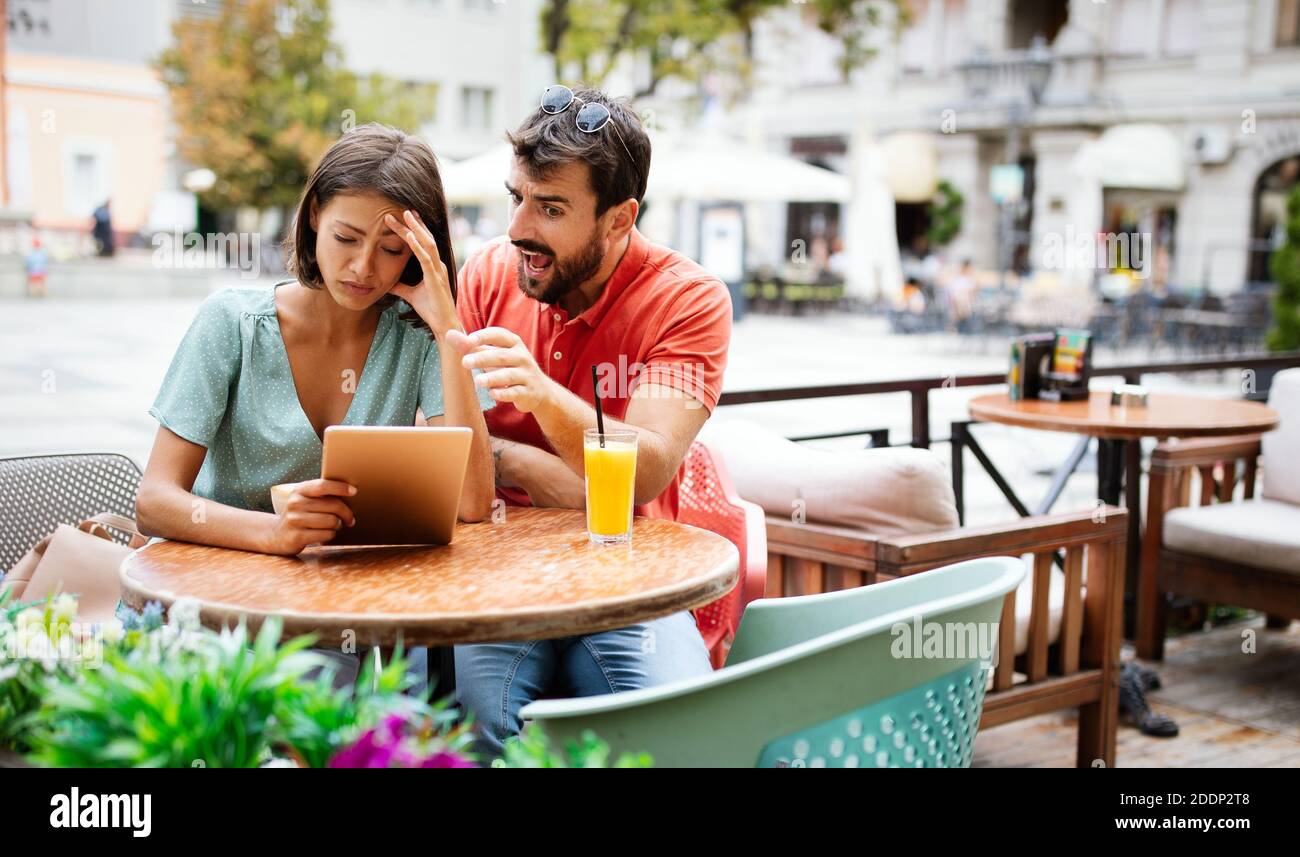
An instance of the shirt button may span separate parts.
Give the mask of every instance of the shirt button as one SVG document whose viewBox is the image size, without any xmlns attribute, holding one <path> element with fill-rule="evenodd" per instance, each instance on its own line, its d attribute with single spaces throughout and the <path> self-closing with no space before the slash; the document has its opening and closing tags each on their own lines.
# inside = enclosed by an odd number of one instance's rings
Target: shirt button
<svg viewBox="0 0 1300 857">
<path fill-rule="evenodd" d="M 557 313 L 552 316 L 557 323 L 561 320 L 561 315 Z"/>
<path fill-rule="evenodd" d="M 562 359 L 562 354 L 560 351 L 556 351 L 553 355 L 554 359 L 558 360 Z"/>
</svg>

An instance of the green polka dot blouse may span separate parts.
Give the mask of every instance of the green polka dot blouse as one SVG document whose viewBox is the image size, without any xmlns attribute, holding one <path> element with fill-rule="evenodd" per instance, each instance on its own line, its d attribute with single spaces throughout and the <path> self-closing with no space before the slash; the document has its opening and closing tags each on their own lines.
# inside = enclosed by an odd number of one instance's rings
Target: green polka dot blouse
<svg viewBox="0 0 1300 857">
<path fill-rule="evenodd" d="M 276 312 L 274 288 L 234 288 L 215 293 L 202 303 L 166 374 L 150 414 L 173 433 L 208 450 L 192 490 L 195 495 L 243 509 L 271 512 L 270 486 L 320 477 L 323 445 L 299 403 Z M 361 374 L 342 425 L 406 426 L 415 424 L 417 407 L 428 418 L 444 413 L 439 352 L 433 337 L 397 318 L 406 305 L 397 301 L 382 312 Z M 495 404 L 485 390 L 478 390 L 481 407 L 486 410 Z"/>
</svg>

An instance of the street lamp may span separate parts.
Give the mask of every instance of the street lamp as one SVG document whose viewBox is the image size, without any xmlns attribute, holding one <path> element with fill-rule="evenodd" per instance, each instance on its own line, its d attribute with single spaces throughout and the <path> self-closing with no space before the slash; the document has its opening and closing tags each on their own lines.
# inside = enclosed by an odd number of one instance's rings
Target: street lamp
<svg viewBox="0 0 1300 857">
<path fill-rule="evenodd" d="M 987 96 L 992 84 L 994 68 L 987 50 L 983 45 L 976 45 L 968 59 L 957 67 L 963 77 L 967 91 L 974 99 L 981 100 Z"/>
<path fill-rule="evenodd" d="M 1052 67 L 1052 55 L 1045 39 L 1041 34 L 1037 34 L 1033 38 L 1029 49 L 1023 61 L 1023 65 L 1027 87 L 1032 104 L 1036 106 L 1041 103 L 1042 97 L 1050 78 Z"/>
</svg>

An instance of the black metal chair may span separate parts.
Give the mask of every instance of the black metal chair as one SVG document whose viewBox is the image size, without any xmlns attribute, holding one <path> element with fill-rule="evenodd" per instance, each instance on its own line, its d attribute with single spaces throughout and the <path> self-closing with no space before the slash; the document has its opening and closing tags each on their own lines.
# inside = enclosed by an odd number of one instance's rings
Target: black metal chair
<svg viewBox="0 0 1300 857">
<path fill-rule="evenodd" d="M 131 458 L 117 453 L 72 453 L 67 454 L 10 457 L 0 458 L 0 571 L 12 568 L 24 554 L 62 523 L 74 525 L 96 514 L 110 512 L 134 519 L 136 495 L 142 472 Z M 114 538 L 125 545 L 127 537 L 113 531 Z"/>
</svg>

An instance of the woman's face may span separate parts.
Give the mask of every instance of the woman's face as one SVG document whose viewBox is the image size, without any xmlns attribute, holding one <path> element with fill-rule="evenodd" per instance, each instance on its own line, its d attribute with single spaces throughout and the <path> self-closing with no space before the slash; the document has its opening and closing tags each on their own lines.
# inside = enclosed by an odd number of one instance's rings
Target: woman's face
<svg viewBox="0 0 1300 857">
<path fill-rule="evenodd" d="M 325 288 L 340 306 L 359 311 L 367 309 L 382 297 L 398 282 L 411 254 L 405 240 L 385 226 L 384 217 L 389 214 L 402 221 L 402 207 L 376 192 L 335 194 L 322 208 L 312 203 L 311 212 L 312 227 L 316 233 L 316 259 Z"/>
</svg>

